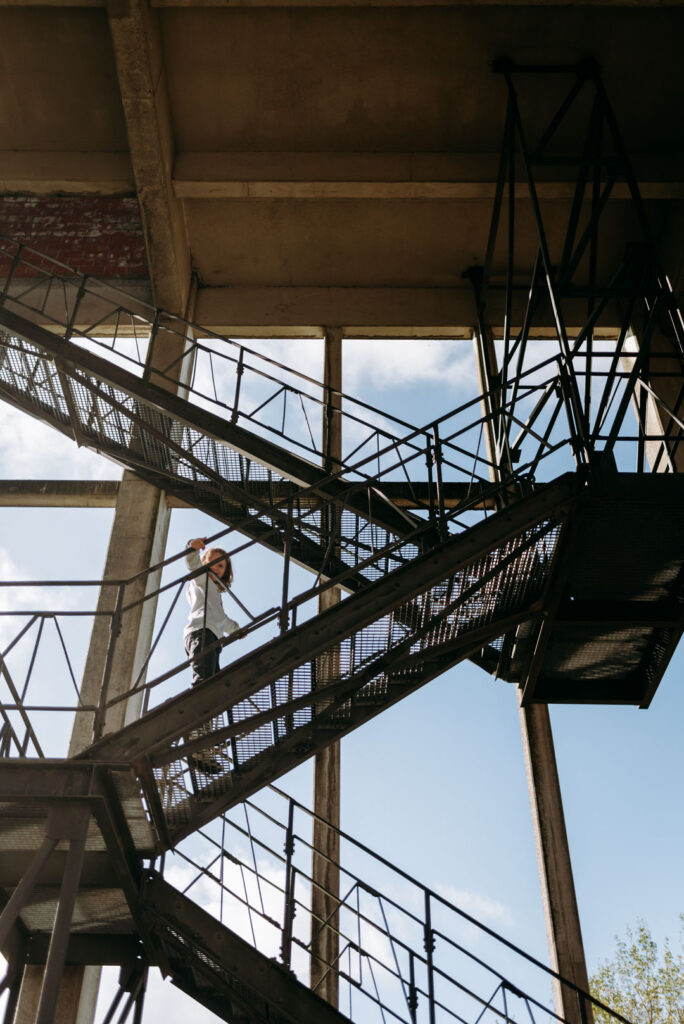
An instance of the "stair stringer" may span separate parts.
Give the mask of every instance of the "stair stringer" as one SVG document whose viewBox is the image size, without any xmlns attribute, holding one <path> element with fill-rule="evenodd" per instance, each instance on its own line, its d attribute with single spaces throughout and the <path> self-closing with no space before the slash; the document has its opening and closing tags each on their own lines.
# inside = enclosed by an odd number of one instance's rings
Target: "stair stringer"
<svg viewBox="0 0 684 1024">
<path fill-rule="evenodd" d="M 424 528 L 424 521 L 398 508 L 373 481 L 348 482 L 250 431 L 197 406 L 87 350 L 67 341 L 0 306 L 0 323 L 14 334 L 11 340 L 0 338 L 0 398 L 53 427 L 69 438 L 108 457 L 189 504 L 198 507 L 282 554 L 289 530 L 291 557 L 311 570 L 329 577 L 347 574 L 342 584 L 353 591 L 384 571 L 381 563 L 355 574 L 354 567 L 376 552 Z M 412 544 L 386 555 L 386 569 L 409 560 L 419 549 Z M 260 479 L 249 477 L 258 470 Z"/>
<path fill-rule="evenodd" d="M 164 964 L 175 985 L 230 1024 L 349 1024 L 349 1019 L 297 980 L 295 976 L 276 961 L 268 958 L 173 887 L 155 872 L 148 872 L 142 888 L 139 909 L 148 926 L 148 933 L 154 936 L 150 960 Z"/>
<path fill-rule="evenodd" d="M 226 667 L 211 680 L 163 704 L 116 734 L 105 737 L 79 756 L 99 762 L 133 764 L 141 780 L 163 844 L 170 845 L 320 749 L 527 618 L 539 613 L 572 504 L 582 490 L 581 481 L 570 473 L 340 603 Z M 189 767 L 203 753 L 216 759 L 219 771 L 211 778 Z"/>
</svg>

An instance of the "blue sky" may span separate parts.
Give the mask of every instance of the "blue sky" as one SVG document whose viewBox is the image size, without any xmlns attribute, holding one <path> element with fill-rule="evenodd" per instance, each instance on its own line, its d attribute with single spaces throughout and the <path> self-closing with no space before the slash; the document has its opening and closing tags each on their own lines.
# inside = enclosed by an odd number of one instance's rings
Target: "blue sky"
<svg viewBox="0 0 684 1024">
<path fill-rule="evenodd" d="M 537 956 L 548 958 L 519 725 L 515 689 L 465 662 L 344 739 L 342 747 L 342 828 Z M 590 971 L 613 950 L 614 936 L 643 916 L 658 940 L 678 934 L 678 915 L 684 908 L 680 856 L 684 839 L 681 780 L 684 775 L 682 653 L 678 652 L 648 711 L 617 707 L 553 707 L 551 713 L 585 946 Z M 345 342 L 345 390 L 416 423 L 425 422 L 474 394 L 475 378 L 469 341 L 354 341 Z M 112 512 L 108 510 L 1 509 L 0 568 L 4 579 L 98 579 L 102 572 Z M 0 431 L 14 443 L 4 445 L 0 465 L 3 478 L 117 478 L 118 467 L 0 404 Z M 235 591 L 255 611 L 279 599 L 280 559 L 260 549 L 242 554 L 235 559 Z M 167 554 L 182 550 L 188 537 L 214 533 L 222 527 L 197 512 L 173 511 Z M 277 358 L 298 359 L 314 376 L 321 376 L 321 342 L 272 342 L 267 349 Z M 149 997 L 148 1020 L 163 1010 L 171 1024 L 187 1015 L 182 996 L 157 979 Z M 178 608 L 162 657 L 180 661 L 184 608 Z M 305 800 L 310 790 L 311 769 L 306 765 L 281 783 Z M 73 634 L 82 659 L 88 632 Z M 103 986 L 103 1000 L 114 982 L 111 971 Z M 193 1010 L 193 1020 L 213 1019 L 209 1013 Z M 22 598 L 1 596 L 3 609 Z M 304 572 L 296 575 L 292 587 L 304 586 Z"/>
</svg>

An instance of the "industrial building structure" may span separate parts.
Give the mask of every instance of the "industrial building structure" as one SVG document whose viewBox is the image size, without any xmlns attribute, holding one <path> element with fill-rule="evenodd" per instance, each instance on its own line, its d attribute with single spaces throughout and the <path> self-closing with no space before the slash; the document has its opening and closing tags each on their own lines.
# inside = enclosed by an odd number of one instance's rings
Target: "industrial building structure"
<svg viewBox="0 0 684 1024">
<path fill-rule="evenodd" d="M 236 1023 L 399 1019 L 407 1022 L 555 1016 L 496 959 L 514 955 L 554 983 L 556 1020 L 588 1024 L 593 1018 L 547 707 L 548 703 L 650 704 L 684 628 L 683 432 L 684 384 L 681 73 L 682 4 L 585 0 L 563 4 L 325 0 L 34 0 L 3 4 L 0 398 L 124 467 L 121 482 L 8 481 L 3 503 L 116 508 L 102 586 L 84 614 L 92 625 L 68 743 L 56 754 L 33 692 L 32 666 L 46 627 L 69 613 L 47 605 L 27 614 L 2 651 L 0 947 L 8 958 L 6 1022 L 92 1021 L 99 964 L 121 965 L 121 988 L 108 1016 L 142 1013 L 147 970 L 157 965 L 200 1004 Z M 494 946 L 487 963 L 458 939 L 459 911 L 412 879 L 422 910 L 406 917 L 354 858 L 374 855 L 346 837 L 339 819 L 339 739 L 466 658 L 518 688 L 550 947 L 551 971 L 484 929 Z M 180 553 L 165 550 L 171 506 L 211 514 L 230 552 L 260 545 L 282 557 L 280 602 L 248 615 L 249 650 L 204 684 L 165 700 L 160 685 L 188 668 L 153 661 L 187 572 Z M 344 338 L 388 338 L 412 339 L 449 338 L 474 347 L 480 387 L 466 401 L 427 424 L 392 417 L 346 393 L 341 356 Z M 216 859 L 196 865 L 220 892 L 220 923 L 164 878 L 165 856 L 199 833 L 216 847 Z M 318 382 L 250 347 L 248 338 L 323 338 L 325 378 Z M 257 809 L 249 801 L 291 768 L 316 757 L 314 811 L 273 790 Z M 226 832 L 239 827 L 229 812 L 243 806 L 252 861 L 240 864 L 242 897 L 225 881 Z M 256 849 L 282 852 L 274 905 L 263 894 Z M 224 896 L 248 906 L 250 937 L 223 923 Z M 295 565 L 308 571 L 304 588 L 291 583 Z"/>
</svg>

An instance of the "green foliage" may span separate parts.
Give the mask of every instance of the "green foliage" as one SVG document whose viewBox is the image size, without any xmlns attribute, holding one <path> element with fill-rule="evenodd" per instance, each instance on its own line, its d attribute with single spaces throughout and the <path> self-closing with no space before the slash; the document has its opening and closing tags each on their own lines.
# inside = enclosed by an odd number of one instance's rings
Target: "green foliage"
<svg viewBox="0 0 684 1024">
<path fill-rule="evenodd" d="M 591 979 L 591 991 L 593 996 L 635 1024 L 684 1024 L 684 913 L 680 917 L 681 927 L 680 942 L 681 952 L 673 952 L 667 939 L 661 957 L 657 945 L 644 921 L 638 920 L 635 930 L 628 929 L 626 939 L 616 939 L 616 953 L 612 960 L 601 963 L 597 972 Z M 611 1024 L 611 1018 L 605 1013 L 595 1012 L 596 1024 Z"/>
</svg>

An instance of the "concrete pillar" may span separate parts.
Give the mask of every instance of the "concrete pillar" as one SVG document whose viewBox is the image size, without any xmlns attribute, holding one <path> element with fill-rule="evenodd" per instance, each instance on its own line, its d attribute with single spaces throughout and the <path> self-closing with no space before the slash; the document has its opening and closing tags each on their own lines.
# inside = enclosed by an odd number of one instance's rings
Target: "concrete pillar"
<svg viewBox="0 0 684 1024">
<path fill-rule="evenodd" d="M 125 471 L 120 485 L 102 581 L 126 579 L 146 570 L 164 558 L 170 515 L 164 493 L 129 471 Z M 127 691 L 136 678 L 150 650 L 156 609 L 156 597 L 123 615 L 116 643 L 107 695 L 109 699 Z M 64 970 L 58 998 L 55 1024 L 93 1024 L 101 971 L 99 966 L 67 966 Z M 109 616 L 97 616 L 94 622 L 80 690 L 84 704 L 98 705 L 110 638 Z M 45 972 L 42 965 L 27 965 L 24 970 L 19 998 L 13 1024 L 34 1024 Z M 185 351 L 187 340 L 179 336 L 175 323 L 173 331 L 160 329 L 155 350 L 151 354 L 151 366 L 164 369 Z M 117 704 L 106 713 L 103 732 L 113 732 L 141 715 L 142 693 Z M 76 716 L 69 747 L 69 757 L 75 756 L 92 742 L 94 715 L 84 713 Z M 134 602 L 157 588 L 161 574 L 157 572 L 125 588 L 125 604 Z M 176 362 L 171 375 L 178 377 L 177 389 L 171 382 L 157 377 L 156 384 L 181 393 L 191 371 L 191 359 Z M 116 600 L 116 587 L 103 587 L 98 595 L 97 610 L 112 611 Z M 179 637 L 179 662 L 184 657 Z"/>
<path fill-rule="evenodd" d="M 519 707 L 520 720 L 545 918 L 551 967 L 587 992 L 588 980 L 567 835 L 548 707 L 536 704 L 526 708 Z M 492 336 L 474 337 L 477 366 L 481 390 L 490 388 L 493 375 L 497 373 L 497 362 Z M 581 1021 L 579 1004 L 575 992 L 558 983 L 554 987 L 556 1013 L 572 1024 L 592 1024 L 591 1006 L 586 1006 L 586 1017 Z M 499 480 L 512 468 L 510 463 L 500 464 L 497 458 L 493 429 L 487 425 L 484 432 L 488 458 L 494 464 L 490 474 L 493 480 Z M 504 460 L 508 454 L 508 444 L 502 446 Z"/>
<path fill-rule="evenodd" d="M 93 1020 L 98 992 L 100 972 L 100 967 L 88 967 L 66 966 L 63 972 L 54 1020 L 54 1024 L 89 1024 Z M 27 965 L 24 969 L 18 1004 L 13 1024 L 34 1024 L 40 998 L 44 969 L 41 965 Z"/>
<path fill-rule="evenodd" d="M 676 349 L 673 339 L 656 328 L 652 331 L 649 343 L 654 374 L 648 383 L 660 400 L 659 402 L 637 381 L 634 403 L 638 415 L 640 405 L 648 436 L 667 435 L 676 439 L 681 429 L 668 413 L 667 409 L 676 414 L 680 421 L 684 421 L 684 361 Z M 660 472 L 684 472 L 684 442 L 665 444 L 655 441 L 647 441 L 645 445 L 646 463 Z M 623 370 L 630 372 L 640 348 L 640 339 L 643 335 L 644 328 L 643 317 L 633 321 L 631 332 L 626 336 L 622 362 Z"/>
<path fill-rule="evenodd" d="M 163 493 L 131 472 L 125 471 L 121 482 L 103 576 L 103 580 L 129 578 L 161 560 L 164 556 L 170 514 Z M 157 602 L 152 599 L 126 613 L 122 616 L 121 631 L 116 641 L 108 695 L 109 699 L 127 690 L 137 675 L 149 651 Z M 95 618 L 80 691 L 85 704 L 97 704 L 110 640 L 110 620 L 108 616 Z M 121 702 L 109 710 L 105 719 L 104 732 L 112 732 L 139 716 L 143 696 L 139 694 L 130 700 Z M 72 733 L 69 755 L 74 756 L 92 742 L 93 714 L 80 714 L 77 719 Z M 159 574 L 155 573 L 125 588 L 125 604 L 136 601 L 158 586 Z M 97 606 L 98 611 L 113 611 L 118 592 L 116 587 L 102 587 Z"/>
<path fill-rule="evenodd" d="M 339 888 L 339 834 L 318 821 L 314 819 L 313 838 L 314 854 L 312 860 L 313 887 L 312 891 L 311 986 L 332 1005 L 337 1006 L 339 986 L 337 973 L 325 966 L 338 963 L 339 939 L 336 931 Z M 340 745 L 338 741 L 316 754 L 314 766 L 314 813 L 339 828 L 340 820 Z M 342 454 L 342 432 L 339 395 L 330 395 L 330 403 L 323 410 L 323 436 L 324 464 L 330 472 L 339 466 Z M 324 383 L 338 392 L 342 390 L 342 329 L 330 327 L 325 334 Z M 334 652 L 317 660 L 318 685 L 325 685 L 326 678 L 334 678 L 339 672 L 339 652 Z M 341 601 L 340 587 L 333 587 L 319 597 L 319 613 Z M 331 922 L 333 928 L 320 928 L 319 921 Z"/>
<path fill-rule="evenodd" d="M 527 776 L 549 949 L 552 969 L 586 992 L 589 985 L 567 835 L 548 707 L 542 703 L 519 708 Z M 576 992 L 557 981 L 553 984 L 556 1013 L 572 1024 L 585 1024 L 592 1021 L 591 1006 L 587 1003 L 583 1019 Z"/>
</svg>

